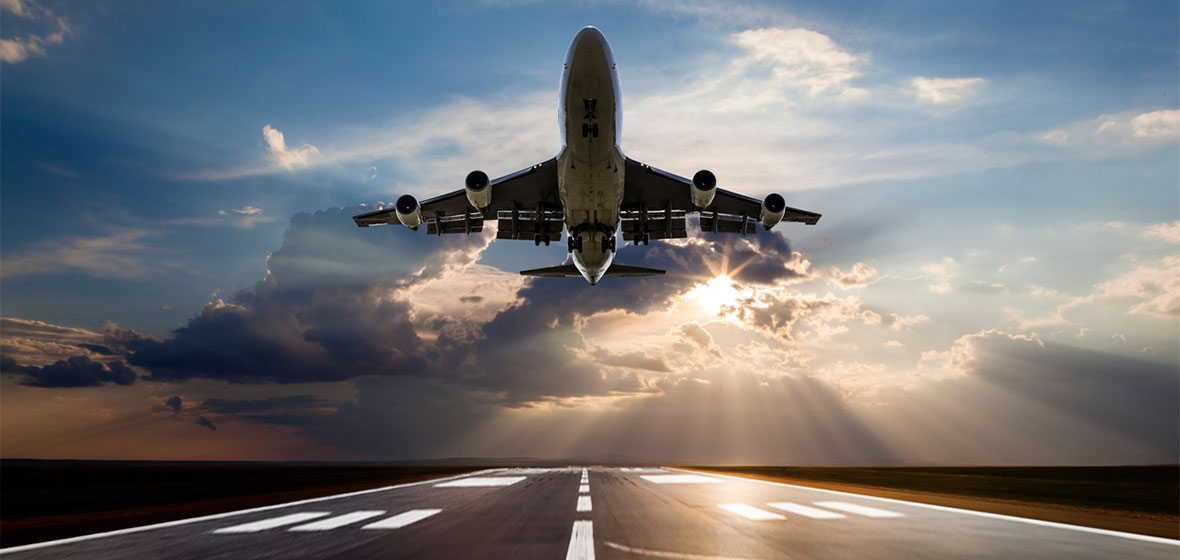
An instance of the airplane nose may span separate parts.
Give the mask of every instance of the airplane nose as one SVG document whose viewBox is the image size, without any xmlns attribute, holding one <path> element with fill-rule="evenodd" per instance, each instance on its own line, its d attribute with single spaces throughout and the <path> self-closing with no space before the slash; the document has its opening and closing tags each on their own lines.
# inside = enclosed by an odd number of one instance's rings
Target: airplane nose
<svg viewBox="0 0 1180 560">
<path fill-rule="evenodd" d="M 577 49 L 587 49 L 600 48 L 605 42 L 605 38 L 601 32 L 596 28 L 592 26 L 586 26 L 578 32 L 574 40 L 574 44 Z"/>
</svg>

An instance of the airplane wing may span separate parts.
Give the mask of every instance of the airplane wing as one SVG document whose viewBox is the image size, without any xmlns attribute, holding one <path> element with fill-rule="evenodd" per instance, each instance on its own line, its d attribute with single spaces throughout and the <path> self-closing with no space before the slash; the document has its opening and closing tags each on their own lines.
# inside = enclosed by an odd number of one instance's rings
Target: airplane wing
<svg viewBox="0 0 1180 560">
<path fill-rule="evenodd" d="M 536 232 L 546 233 L 554 217 L 560 223 L 560 203 L 557 184 L 556 157 L 489 182 L 492 194 L 488 207 L 481 211 L 471 206 L 464 188 L 425 200 L 420 203 L 421 212 L 430 234 L 480 232 L 485 218 L 497 219 L 501 212 L 515 215 L 516 229 L 511 228 L 512 216 L 505 216 L 514 239 L 533 239 Z M 389 208 L 354 216 L 354 222 L 360 227 L 400 223 L 394 208 Z M 561 227 L 557 227 L 555 240 L 560 240 Z"/>
<path fill-rule="evenodd" d="M 646 222 L 647 236 L 652 239 L 685 237 L 684 216 L 697 210 L 691 198 L 692 181 L 628 158 L 626 162 L 623 206 L 624 238 L 631 241 L 645 226 L 640 222 Z M 762 201 L 745 195 L 717 188 L 712 203 L 700 211 L 701 227 L 703 231 L 753 233 L 761 211 Z M 797 222 L 813 225 L 820 219 L 821 214 L 785 206 L 782 221 Z"/>
</svg>

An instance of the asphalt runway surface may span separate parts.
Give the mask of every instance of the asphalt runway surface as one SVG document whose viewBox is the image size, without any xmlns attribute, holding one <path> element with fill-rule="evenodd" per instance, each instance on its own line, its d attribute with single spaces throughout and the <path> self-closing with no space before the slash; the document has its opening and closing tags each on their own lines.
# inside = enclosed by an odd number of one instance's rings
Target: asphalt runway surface
<svg viewBox="0 0 1180 560">
<path fill-rule="evenodd" d="M 0 550 L 3 559 L 50 558 L 159 558 L 182 559 L 307 558 L 665 558 L 689 560 L 770 558 L 1168 558 L 1180 558 L 1179 541 L 762 481 L 668 469 L 573 467 L 497 469 L 431 480 Z"/>
</svg>

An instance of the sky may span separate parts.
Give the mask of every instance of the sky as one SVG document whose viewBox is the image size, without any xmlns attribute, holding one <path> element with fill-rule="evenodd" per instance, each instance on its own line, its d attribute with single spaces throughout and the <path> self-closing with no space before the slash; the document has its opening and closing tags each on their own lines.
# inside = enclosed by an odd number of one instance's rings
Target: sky
<svg viewBox="0 0 1180 560">
<path fill-rule="evenodd" d="M 0 457 L 217 460 L 415 460 L 450 457 L 583 458 L 671 463 L 841 465 L 1175 463 L 1180 452 L 1180 9 L 1174 2 L 773 2 L 643 1 L 420 3 L 72 2 L 0 0 Z M 557 90 L 564 50 L 583 25 L 598 26 L 612 46 L 622 84 L 626 155 L 683 176 L 710 168 L 722 187 L 759 197 L 779 191 L 792 206 L 824 214 L 818 225 L 786 224 L 748 236 L 703 233 L 691 218 L 689 239 L 619 247 L 615 262 L 667 269 L 664 277 L 610 278 L 593 287 L 578 279 L 522 278 L 517 271 L 562 263 L 565 244 L 544 248 L 483 234 L 433 237 L 401 227 L 356 228 L 350 216 L 386 205 L 404 192 L 424 198 L 454 190 L 473 168 L 499 177 L 552 157 L 558 152 Z"/>
</svg>

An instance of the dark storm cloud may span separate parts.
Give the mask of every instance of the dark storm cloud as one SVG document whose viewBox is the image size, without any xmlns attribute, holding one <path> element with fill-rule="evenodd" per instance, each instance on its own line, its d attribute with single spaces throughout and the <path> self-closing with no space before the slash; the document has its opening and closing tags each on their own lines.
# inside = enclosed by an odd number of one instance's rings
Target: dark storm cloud
<svg viewBox="0 0 1180 560">
<path fill-rule="evenodd" d="M 182 398 L 179 396 L 174 396 L 169 398 L 165 402 L 165 406 L 170 408 L 176 413 L 180 413 L 182 409 Z"/>
<path fill-rule="evenodd" d="M 268 258 L 269 275 L 253 287 L 237 294 L 229 304 L 214 301 L 166 340 L 143 342 L 128 361 L 149 370 L 152 381 L 179 381 L 200 376 L 240 383 L 286 383 L 342 380 L 367 375 L 430 375 L 424 356 L 428 350 L 413 330 L 407 302 L 387 297 L 390 289 L 437 276 L 446 267 L 470 264 L 485 241 L 477 236 L 452 236 L 428 239 L 403 227 L 357 228 L 350 218 L 366 208 L 342 208 L 294 216 L 281 247 Z"/>
<path fill-rule="evenodd" d="M 130 385 L 135 383 L 137 374 L 122 361 L 117 361 L 106 363 L 92 361 L 88 356 L 74 356 L 43 367 L 19 365 L 15 360 L 9 357 L 0 357 L 0 372 L 22 374 L 26 376 L 19 383 L 29 386 L 51 388 L 82 387 L 94 387 L 109 383 L 120 385 Z"/>
<path fill-rule="evenodd" d="M 198 416 L 194 422 L 198 425 L 209 429 L 215 432 L 217 429 L 215 425 L 212 421 L 207 418 L 203 416 Z"/>
<path fill-rule="evenodd" d="M 198 407 L 204 411 L 219 414 L 237 414 L 267 412 L 282 409 L 289 409 L 302 410 L 333 406 L 330 402 L 311 395 L 293 395 L 289 396 L 257 400 L 233 401 L 221 399 L 207 399 Z"/>
<path fill-rule="evenodd" d="M 76 346 L 104 356 L 116 355 L 116 352 L 107 346 L 95 344 L 81 343 Z"/>
</svg>

